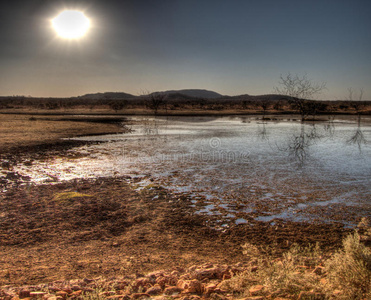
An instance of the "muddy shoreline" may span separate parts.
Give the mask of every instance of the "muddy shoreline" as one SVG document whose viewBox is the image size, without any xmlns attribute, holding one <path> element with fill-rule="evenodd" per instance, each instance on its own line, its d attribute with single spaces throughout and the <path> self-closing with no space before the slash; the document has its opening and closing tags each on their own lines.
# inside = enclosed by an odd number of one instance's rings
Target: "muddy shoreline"
<svg viewBox="0 0 371 300">
<path fill-rule="evenodd" d="M 277 220 L 274 225 L 265 222 L 251 221 L 247 224 L 235 225 L 222 231 L 209 228 L 207 217 L 195 214 L 189 196 L 180 197 L 154 184 L 137 191 L 134 184 L 140 179 L 124 177 L 122 178 L 102 178 L 87 180 L 76 180 L 54 184 L 20 186 L 9 189 L 2 197 L 0 203 L 0 250 L 2 254 L 0 285 L 35 283 L 51 281 L 59 278 L 68 279 L 102 276 L 112 276 L 138 272 L 147 272 L 159 269 L 168 269 L 206 263 L 223 263 L 232 264 L 245 261 L 241 246 L 246 243 L 253 244 L 276 256 L 280 255 L 295 243 L 303 245 L 319 243 L 324 250 L 333 251 L 341 245 L 341 240 L 350 230 L 344 229 L 341 224 L 317 224 L 299 223 Z"/>
<path fill-rule="evenodd" d="M 347 229 L 340 223 L 328 223 L 292 222 L 278 218 L 271 222 L 257 221 L 253 218 L 248 218 L 245 224 L 232 224 L 222 230 L 213 228 L 207 215 L 195 214 L 197 208 L 192 205 L 192 196 L 185 194 L 179 195 L 158 185 L 150 175 L 146 178 L 152 183 L 138 189 L 138 184 L 144 177 L 117 176 L 104 178 L 82 179 L 61 182 L 57 181 L 36 185 L 22 178 L 0 195 L 0 250 L 2 254 L 0 262 L 0 286 L 11 285 L 37 284 L 59 280 L 69 280 L 79 278 L 95 278 L 101 276 L 105 278 L 130 274 L 140 274 L 161 269 L 187 268 L 193 265 L 212 264 L 230 264 L 247 263 L 248 259 L 242 252 L 242 245 L 246 243 L 253 244 L 273 257 L 279 257 L 293 245 L 298 244 L 305 246 L 318 243 L 326 253 L 332 253 L 341 246 L 342 240 L 352 229 Z M 10 163 L 1 167 L 11 169 L 12 165 L 24 160 L 63 156 L 68 150 L 91 142 L 68 140 L 61 141 L 55 139 L 30 146 L 20 145 L 1 152 L 1 160 Z M 82 135 L 89 134 L 87 129 Z"/>
</svg>

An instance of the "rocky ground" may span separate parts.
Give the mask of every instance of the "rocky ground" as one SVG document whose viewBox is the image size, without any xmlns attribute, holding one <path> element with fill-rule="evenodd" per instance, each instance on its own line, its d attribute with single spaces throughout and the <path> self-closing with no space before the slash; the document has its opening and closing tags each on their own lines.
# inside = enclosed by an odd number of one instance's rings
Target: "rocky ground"
<svg viewBox="0 0 371 300">
<path fill-rule="evenodd" d="M 325 251 L 332 251 L 341 245 L 341 240 L 347 232 L 341 225 L 306 224 L 277 221 L 274 226 L 263 222 L 235 225 L 223 231 L 208 228 L 207 216 L 195 214 L 190 198 L 186 195 L 180 197 L 154 184 L 143 187 L 137 185 L 139 178 L 120 177 L 89 179 L 42 185 L 23 184 L 10 188 L 0 196 L 0 284 L 3 288 L 3 297 L 18 295 L 24 297 L 54 296 L 62 298 L 75 297 L 88 291 L 95 292 L 96 280 L 86 279 L 101 277 L 105 295 L 114 298 L 140 297 L 156 293 L 192 299 L 210 294 L 213 284 L 220 299 L 235 297 L 217 287 L 223 280 L 248 268 L 254 268 L 254 263 L 242 253 L 242 245 L 246 243 L 257 245 L 261 250 L 277 258 L 295 243 L 306 245 L 320 242 Z M 197 286 L 198 292 L 190 298 L 187 286 L 192 280 Z M 130 278 L 129 290 L 122 288 L 124 283 L 108 278 L 124 278 Z M 204 278 L 200 270 L 206 270 L 217 273 Z M 145 285 L 139 289 L 137 279 L 145 276 Z M 165 270 L 155 276 L 143 275 L 155 270 Z M 29 284 L 36 284 L 32 287 L 14 288 Z M 74 282 L 75 278 L 86 278 Z M 50 286 L 56 289 L 46 289 Z"/>
<path fill-rule="evenodd" d="M 272 299 L 281 300 L 298 298 L 279 290 L 272 293 L 267 291 L 263 285 L 257 283 L 251 286 L 244 294 L 232 293 L 229 289 L 229 285 L 232 279 L 249 270 L 253 272 L 257 271 L 258 266 L 254 266 L 254 261 L 244 265 L 240 263 L 233 265 L 219 265 L 207 264 L 199 266 L 195 265 L 185 269 L 179 267 L 171 271 L 166 271 L 162 270 L 149 273 L 145 275 L 141 274 L 119 278 L 105 279 L 100 278 L 94 279 L 87 278 L 65 281 L 61 280 L 39 285 L 16 287 L 4 287 L 0 292 L 0 297 L 5 300 L 10 299 L 94 299 L 180 299 L 184 300 L 211 299 L 241 299 L 250 300 Z M 325 294 L 303 291 L 299 295 L 299 299 L 325 299 Z M 306 272 L 318 273 L 317 277 L 320 278 L 321 272 L 321 266 L 314 269 L 307 268 Z"/>
<path fill-rule="evenodd" d="M 4 175 L 0 179 L 0 277 L 0 299 L 152 299 L 239 299 L 325 299 L 324 294 L 311 290 L 296 290 L 292 293 L 282 290 L 271 290 L 257 279 L 251 279 L 243 292 L 231 288 L 231 282 L 242 280 L 240 275 L 258 273 L 262 263 L 243 253 L 242 245 L 248 244 L 256 246 L 262 254 L 279 263 L 283 254 L 295 244 L 305 246 L 320 243 L 323 253 L 331 254 L 340 247 L 343 239 L 350 231 L 339 224 L 324 224 L 296 223 L 278 220 L 271 224 L 249 219 L 247 224 L 231 224 L 227 228 L 219 230 L 209 226 L 210 222 L 207 215 L 197 214 L 190 195 L 177 195 L 153 183 L 145 186 L 137 184 L 144 179 L 140 177 L 120 177 L 85 179 L 62 182 L 57 181 L 36 185 L 12 170 L 12 165 L 21 159 L 24 152 L 38 156 L 59 155 L 69 147 L 73 147 L 75 142 L 55 142 L 46 144 L 38 143 L 31 147 L 17 147 L 15 152 L 3 152 L 0 156 Z M 301 266 L 299 272 L 312 275 L 319 282 L 325 278 L 320 261 L 315 264 Z"/>
</svg>

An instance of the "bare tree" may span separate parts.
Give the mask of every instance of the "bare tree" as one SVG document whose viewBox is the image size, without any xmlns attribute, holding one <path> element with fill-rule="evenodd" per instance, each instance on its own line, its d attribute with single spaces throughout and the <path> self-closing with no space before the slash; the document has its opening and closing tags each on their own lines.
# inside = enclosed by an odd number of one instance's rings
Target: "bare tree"
<svg viewBox="0 0 371 300">
<path fill-rule="evenodd" d="M 126 101 L 124 100 L 114 100 L 110 102 L 109 103 L 109 107 L 115 111 L 115 112 L 119 112 L 118 111 L 123 109 L 125 107 L 126 103 Z"/>
<path fill-rule="evenodd" d="M 267 111 L 269 107 L 269 103 L 268 102 L 263 100 L 263 101 L 260 102 L 260 107 L 261 107 L 263 111 L 263 115 L 262 119 L 265 120 L 265 116 Z"/>
<path fill-rule="evenodd" d="M 301 77 L 298 75 L 293 75 L 289 72 L 285 77 L 281 74 L 279 83 L 281 87 L 276 87 L 275 90 L 276 93 L 287 96 L 287 100 L 293 107 L 301 116 L 301 120 L 304 121 L 308 115 L 312 113 L 313 106 L 307 101 L 314 98 L 314 96 L 322 92 L 326 87 L 326 83 L 314 83 L 304 75 Z"/>
<path fill-rule="evenodd" d="M 363 106 L 362 100 L 364 91 L 362 87 L 359 92 L 358 98 L 356 101 L 354 98 L 354 92 L 353 88 L 348 88 L 348 100 L 351 101 L 350 106 L 358 113 L 356 114 L 360 114 L 360 111 Z"/>
<path fill-rule="evenodd" d="M 151 93 L 147 95 L 147 98 L 146 105 L 149 109 L 153 110 L 155 115 L 157 115 L 159 109 L 164 106 L 166 107 L 166 93 L 156 92 L 155 93 Z"/>
</svg>

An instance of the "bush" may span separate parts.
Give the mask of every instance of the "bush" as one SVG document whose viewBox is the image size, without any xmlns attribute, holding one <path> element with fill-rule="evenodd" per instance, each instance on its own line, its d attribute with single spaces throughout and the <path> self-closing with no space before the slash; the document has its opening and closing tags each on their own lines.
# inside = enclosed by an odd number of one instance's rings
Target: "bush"
<svg viewBox="0 0 371 300">
<path fill-rule="evenodd" d="M 371 253 L 370 249 L 360 242 L 360 235 L 356 232 L 353 234 L 348 236 L 343 242 L 343 249 L 334 254 L 332 258 L 327 261 L 325 266 L 328 273 L 328 280 L 333 287 L 338 288 L 344 291 L 344 299 L 371 299 Z"/>
</svg>

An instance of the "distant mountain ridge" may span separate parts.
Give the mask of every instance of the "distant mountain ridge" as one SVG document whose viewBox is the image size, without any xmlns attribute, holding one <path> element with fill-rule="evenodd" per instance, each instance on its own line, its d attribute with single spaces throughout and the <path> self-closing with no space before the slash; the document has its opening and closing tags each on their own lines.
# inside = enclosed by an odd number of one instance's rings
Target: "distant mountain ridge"
<svg viewBox="0 0 371 300">
<path fill-rule="evenodd" d="M 192 98 L 198 98 L 211 99 L 220 98 L 224 96 L 216 92 L 203 89 L 184 89 L 180 90 L 171 90 L 154 92 L 150 94 L 155 94 L 159 93 L 168 95 L 172 97 L 177 95 L 182 96 L 186 96 L 185 98 L 191 97 Z M 145 95 L 137 96 L 123 92 L 106 92 L 102 93 L 91 93 L 80 96 L 77 98 L 90 99 L 128 99 L 141 98 Z"/>
<path fill-rule="evenodd" d="M 96 93 L 86 94 L 78 97 L 78 98 L 89 99 L 123 99 L 136 98 L 137 96 L 130 94 L 122 92 L 105 92 L 103 93 Z"/>
<path fill-rule="evenodd" d="M 169 90 L 161 92 L 159 93 L 170 94 L 181 94 L 189 97 L 198 98 L 205 98 L 207 99 L 220 98 L 224 96 L 216 92 L 203 89 L 183 89 L 181 90 Z"/>
</svg>

